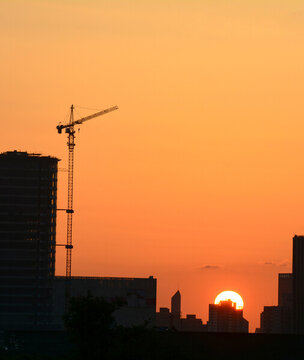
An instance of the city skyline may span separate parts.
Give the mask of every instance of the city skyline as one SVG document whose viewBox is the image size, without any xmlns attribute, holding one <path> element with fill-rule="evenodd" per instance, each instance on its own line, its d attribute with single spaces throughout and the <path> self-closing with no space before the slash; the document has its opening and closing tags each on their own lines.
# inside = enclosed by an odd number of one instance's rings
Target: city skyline
<svg viewBox="0 0 304 360">
<path fill-rule="evenodd" d="M 107 118 L 91 121 L 76 134 L 75 163 L 75 198 L 73 275 L 120 276 L 155 276 L 158 280 L 158 308 L 167 306 L 171 294 L 177 289 L 182 290 L 184 312 L 195 312 L 201 319 L 207 319 L 207 306 L 221 291 L 228 289 L 238 292 L 244 299 L 244 316 L 249 320 L 251 332 L 258 326 L 260 313 L 265 305 L 277 305 L 277 274 L 291 272 L 292 236 L 304 233 L 302 210 L 304 195 L 302 188 L 304 174 L 301 164 L 304 150 L 302 140 L 303 46 L 302 42 L 304 5 L 301 1 L 234 2 L 160 1 L 151 2 L 103 1 L 20 1 L 1 2 L 0 38 L 6 51 L 2 59 L 3 138 L 1 152 L 15 149 L 60 157 L 59 168 L 67 169 L 66 141 L 56 133 L 56 124 L 65 122 L 71 104 L 100 109 L 117 104 L 121 110 Z M 58 186 L 58 207 L 66 206 L 66 171 L 60 171 Z M 57 243 L 65 242 L 65 216 L 59 213 Z M 58 276 L 65 273 L 65 249 L 57 249 Z M 78 108 L 79 115 L 86 115 L 93 111 Z"/>
</svg>

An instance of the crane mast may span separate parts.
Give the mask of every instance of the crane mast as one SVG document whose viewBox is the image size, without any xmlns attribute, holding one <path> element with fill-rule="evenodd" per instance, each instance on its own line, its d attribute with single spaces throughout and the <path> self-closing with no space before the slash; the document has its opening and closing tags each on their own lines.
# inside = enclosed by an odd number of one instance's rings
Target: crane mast
<svg viewBox="0 0 304 360">
<path fill-rule="evenodd" d="M 69 123 L 70 127 L 66 128 L 66 132 L 68 133 L 68 141 L 67 146 L 68 144 L 68 188 L 67 211 L 66 209 L 67 217 L 67 233 L 66 254 L 66 277 L 68 281 L 71 277 L 71 272 L 72 250 L 73 247 L 72 242 L 72 222 L 74 210 L 73 209 L 73 183 L 74 161 L 75 134 L 74 125 L 74 107 L 72 104 L 71 108 L 70 119 Z"/>
<path fill-rule="evenodd" d="M 79 125 L 86 121 L 94 118 L 108 113 L 118 109 L 118 107 L 116 106 L 109 108 L 79 119 L 74 121 L 74 105 L 71 105 L 70 111 L 70 116 L 68 124 L 62 125 L 60 124 L 56 127 L 59 134 L 61 134 L 63 129 L 65 129 L 65 131 L 68 135 L 68 139 L 67 143 L 68 149 L 68 185 L 67 208 L 65 210 L 67 214 L 67 240 L 65 245 L 66 251 L 66 305 L 68 304 L 70 297 L 70 283 L 71 277 L 72 255 L 73 244 L 72 239 L 72 223 L 74 210 L 73 209 L 73 185 L 74 159 L 75 137 L 75 125 Z"/>
</svg>

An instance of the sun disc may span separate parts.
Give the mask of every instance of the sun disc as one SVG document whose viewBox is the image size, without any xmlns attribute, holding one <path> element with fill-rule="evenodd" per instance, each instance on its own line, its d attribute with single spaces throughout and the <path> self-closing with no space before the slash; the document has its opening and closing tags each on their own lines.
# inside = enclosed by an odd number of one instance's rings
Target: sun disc
<svg viewBox="0 0 304 360">
<path fill-rule="evenodd" d="M 225 301 L 230 300 L 234 303 L 236 303 L 236 309 L 243 309 L 244 303 L 242 297 L 237 293 L 233 291 L 224 291 L 217 295 L 217 296 L 214 302 L 215 304 L 219 304 L 221 301 Z"/>
</svg>

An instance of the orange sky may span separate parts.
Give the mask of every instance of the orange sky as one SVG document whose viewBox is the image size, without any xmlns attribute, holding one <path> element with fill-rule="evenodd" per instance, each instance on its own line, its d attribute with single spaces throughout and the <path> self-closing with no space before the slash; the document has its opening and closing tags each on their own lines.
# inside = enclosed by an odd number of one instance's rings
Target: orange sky
<svg viewBox="0 0 304 360">
<path fill-rule="evenodd" d="M 251 332 L 259 323 L 259 314 L 264 305 L 277 304 L 277 273 L 291 271 L 292 235 L 304 233 L 303 205 L 304 201 L 303 133 L 304 47 L 304 2 L 300 0 L 161 0 L 97 0 L 1 0 L 0 5 L 1 73 L 1 151 L 18 149 L 54 155 L 62 159 L 60 168 L 67 168 L 66 137 L 56 133 L 56 124 L 66 121 L 70 104 L 99 109 L 118 104 L 120 110 L 82 125 L 76 141 L 73 275 L 156 276 L 158 280 L 158 306 L 169 306 L 170 296 L 178 289 L 182 292 L 182 314 L 195 313 L 207 322 L 209 305 L 219 292 L 230 289 L 240 293 L 245 301 L 244 315 L 250 322 Z M 59 172 L 58 206 L 63 208 L 66 203 L 66 172 Z M 58 242 L 65 242 L 65 215 L 58 216 Z M 60 248 L 57 253 L 57 274 L 64 274 L 64 250 Z M 75 113 L 82 116 L 95 111 L 79 109 Z"/>
</svg>

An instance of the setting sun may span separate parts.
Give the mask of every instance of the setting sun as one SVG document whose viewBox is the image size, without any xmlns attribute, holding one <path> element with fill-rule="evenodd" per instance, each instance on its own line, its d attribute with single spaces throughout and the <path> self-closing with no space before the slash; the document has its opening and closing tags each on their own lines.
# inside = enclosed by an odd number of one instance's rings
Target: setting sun
<svg viewBox="0 0 304 360">
<path fill-rule="evenodd" d="M 243 309 L 244 303 L 242 297 L 237 293 L 233 291 L 223 291 L 217 296 L 214 302 L 215 304 L 219 304 L 221 301 L 225 301 L 230 300 L 234 303 L 236 304 L 236 309 Z"/>
</svg>

